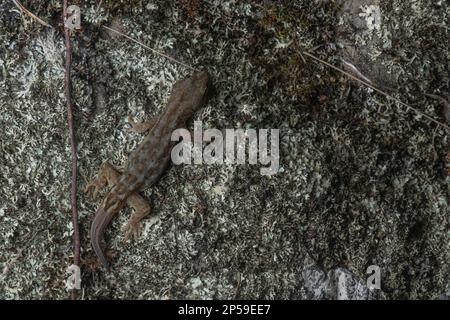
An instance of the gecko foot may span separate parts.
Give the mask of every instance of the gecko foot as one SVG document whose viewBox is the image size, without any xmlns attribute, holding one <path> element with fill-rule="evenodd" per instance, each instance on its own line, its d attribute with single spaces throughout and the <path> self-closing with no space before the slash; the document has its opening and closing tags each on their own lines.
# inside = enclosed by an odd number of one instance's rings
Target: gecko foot
<svg viewBox="0 0 450 320">
<path fill-rule="evenodd" d="M 124 239 L 126 241 L 132 239 L 136 241 L 139 237 L 141 232 L 141 220 L 150 214 L 151 208 L 148 202 L 138 194 L 134 194 L 130 196 L 127 202 L 135 211 L 131 216 L 128 223 L 123 230 L 125 234 Z"/>
<path fill-rule="evenodd" d="M 86 186 L 84 191 L 88 196 L 92 198 L 96 198 L 100 190 L 104 187 L 106 183 L 103 179 L 99 178 L 98 178 L 91 180 Z"/>
<path fill-rule="evenodd" d="M 118 178 L 121 173 L 117 170 L 109 163 L 105 162 L 101 166 L 96 178 L 92 179 L 86 186 L 84 192 L 93 198 L 96 198 L 101 189 L 107 186 L 107 185 L 111 186 L 117 183 Z"/>
<path fill-rule="evenodd" d="M 137 241 L 137 240 L 140 236 L 142 227 L 140 221 L 134 221 L 130 220 L 124 228 L 123 230 L 124 232 L 124 241 L 126 242 L 130 240 L 132 240 Z"/>
</svg>

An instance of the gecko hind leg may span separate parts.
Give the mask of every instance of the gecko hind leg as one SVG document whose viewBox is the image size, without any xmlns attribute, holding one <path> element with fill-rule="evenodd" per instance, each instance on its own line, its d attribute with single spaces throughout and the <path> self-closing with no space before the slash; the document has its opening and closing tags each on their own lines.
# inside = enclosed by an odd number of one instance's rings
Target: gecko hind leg
<svg viewBox="0 0 450 320">
<path fill-rule="evenodd" d="M 140 221 L 147 216 L 151 212 L 151 208 L 147 200 L 136 192 L 129 196 L 127 200 L 127 205 L 134 209 L 134 211 L 131 216 L 128 223 L 124 228 L 125 234 L 125 241 L 129 240 L 132 236 L 136 240 L 139 236 L 141 228 Z M 117 183 L 122 173 L 107 161 L 101 166 L 96 178 L 90 181 L 85 188 L 85 192 L 91 195 L 95 198 L 101 189 L 107 186 L 111 188 Z"/>
<path fill-rule="evenodd" d="M 101 166 L 97 175 L 97 177 L 88 182 L 85 188 L 84 192 L 93 198 L 96 198 L 101 189 L 105 188 L 106 186 L 111 187 L 116 184 L 121 174 L 121 172 L 114 168 L 109 162 L 104 162 Z"/>
<path fill-rule="evenodd" d="M 139 238 L 141 229 L 141 220 L 151 213 L 151 208 L 147 200 L 145 199 L 137 193 L 133 193 L 127 200 L 127 204 L 133 208 L 134 210 L 127 224 L 123 229 L 124 233 L 124 240 L 127 241 L 133 238 L 133 240 L 137 240 Z"/>
</svg>

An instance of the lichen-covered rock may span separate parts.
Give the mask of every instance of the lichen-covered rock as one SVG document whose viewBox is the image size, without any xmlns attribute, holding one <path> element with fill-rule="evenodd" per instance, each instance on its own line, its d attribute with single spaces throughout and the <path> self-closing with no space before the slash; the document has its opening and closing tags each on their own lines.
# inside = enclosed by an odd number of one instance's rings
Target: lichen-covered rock
<svg viewBox="0 0 450 320">
<path fill-rule="evenodd" d="M 120 229 L 126 222 L 130 210 L 123 210 L 106 235 L 114 268 L 109 274 L 99 268 L 89 243 L 88 230 L 99 201 L 93 201 L 80 192 L 78 202 L 82 235 L 82 298 L 126 298 L 155 299 L 188 298 L 347 299 L 438 298 L 448 290 L 450 261 L 449 222 L 448 131 L 326 67 L 300 55 L 300 50 L 307 50 L 338 66 L 346 56 L 342 42 L 363 60 L 349 60 L 373 83 L 394 79 L 396 96 L 442 122 L 440 101 L 424 96 L 429 93 L 448 99 L 449 88 L 448 9 L 441 2 L 368 0 L 352 9 L 352 16 L 334 1 L 116 1 L 73 1 L 81 5 L 83 30 L 73 35 L 73 96 L 76 106 L 80 191 L 106 159 L 120 167 L 142 137 L 128 132 L 127 115 L 143 120 L 161 113 L 174 82 L 190 72 L 185 68 L 104 29 L 101 25 L 116 28 L 141 42 L 180 61 L 212 73 L 216 90 L 209 104 L 194 117 L 203 121 L 204 128 L 280 128 L 280 172 L 272 177 L 261 176 L 258 165 L 173 166 L 157 186 L 145 194 L 153 206 L 152 216 L 145 220 L 143 235 L 136 243 L 124 243 Z M 72 232 L 69 195 L 71 162 L 63 90 L 64 45 L 60 27 L 61 1 L 21 1 L 32 12 L 56 28 L 48 29 L 21 14 L 10 0 L 0 3 L 0 298 L 66 298 L 66 269 L 72 262 Z M 381 273 L 381 291 L 367 291 L 364 287 L 369 265 L 379 265 Z M 343 27 L 359 30 L 352 37 Z M 352 17 L 360 20 L 343 26 Z"/>
</svg>

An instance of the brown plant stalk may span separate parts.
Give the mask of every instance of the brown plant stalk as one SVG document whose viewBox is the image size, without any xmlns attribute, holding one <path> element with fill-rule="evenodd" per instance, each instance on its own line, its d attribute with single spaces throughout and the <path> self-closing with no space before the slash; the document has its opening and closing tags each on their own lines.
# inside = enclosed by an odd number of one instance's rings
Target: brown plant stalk
<svg viewBox="0 0 450 320">
<path fill-rule="evenodd" d="M 66 18 L 68 17 L 67 10 L 67 0 L 63 0 L 63 16 L 64 30 L 66 53 L 64 87 L 67 110 L 67 116 L 69 132 L 69 137 L 71 145 L 72 165 L 71 194 L 71 205 L 72 217 L 73 231 L 74 253 L 73 264 L 79 267 L 80 265 L 80 238 L 78 221 L 77 200 L 77 159 L 76 140 L 74 131 L 73 110 L 73 105 L 71 97 L 71 75 L 72 53 L 72 47 L 70 29 L 65 24 Z M 76 289 L 72 289 L 71 294 L 71 299 L 73 300 L 77 299 L 77 294 Z"/>
<path fill-rule="evenodd" d="M 46 22 L 35 15 L 22 5 L 20 1 L 16 0 L 12 0 L 18 9 L 26 15 L 30 17 L 34 20 L 47 27 L 52 28 L 54 28 Z"/>
</svg>

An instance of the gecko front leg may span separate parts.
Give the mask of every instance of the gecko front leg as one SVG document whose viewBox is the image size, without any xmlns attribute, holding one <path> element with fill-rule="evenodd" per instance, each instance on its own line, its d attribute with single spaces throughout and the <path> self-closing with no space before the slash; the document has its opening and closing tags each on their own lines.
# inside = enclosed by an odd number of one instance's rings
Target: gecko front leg
<svg viewBox="0 0 450 320">
<path fill-rule="evenodd" d="M 148 131 L 157 123 L 158 119 L 159 118 L 153 118 L 144 122 L 139 122 L 134 120 L 132 116 L 128 116 L 128 121 L 131 126 L 130 131 L 143 134 L 144 133 Z"/>
<path fill-rule="evenodd" d="M 139 236 L 141 227 L 140 222 L 144 218 L 151 212 L 151 208 L 148 202 L 136 192 L 128 197 L 126 203 L 134 210 L 127 224 L 124 228 L 124 240 L 127 241 L 132 237 L 135 241 Z M 116 185 L 122 173 L 108 162 L 105 162 L 100 168 L 99 172 L 96 178 L 89 182 L 84 191 L 95 198 L 101 189 L 107 186 L 111 188 Z"/>
</svg>

